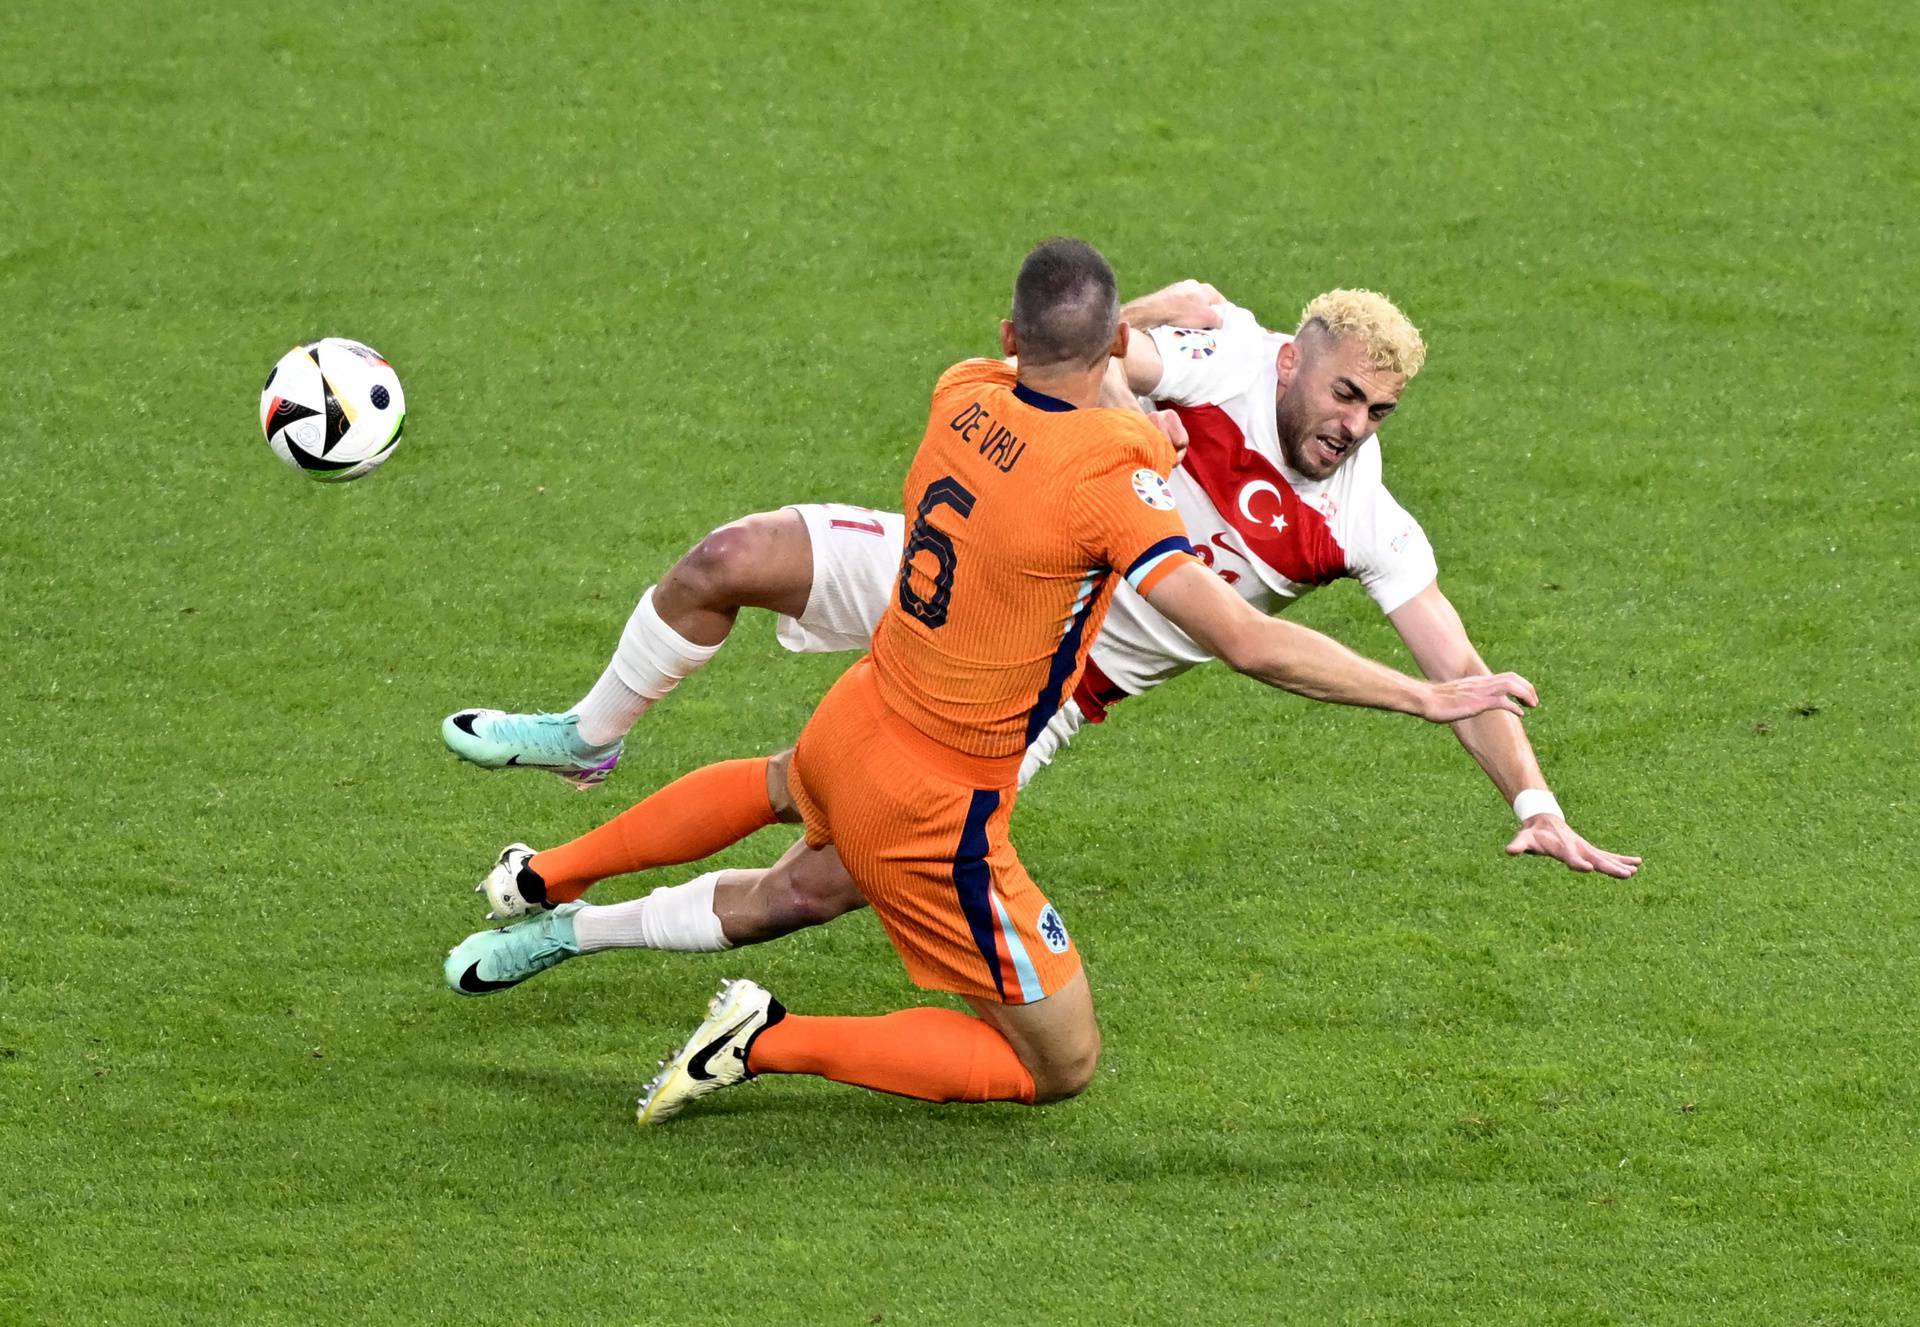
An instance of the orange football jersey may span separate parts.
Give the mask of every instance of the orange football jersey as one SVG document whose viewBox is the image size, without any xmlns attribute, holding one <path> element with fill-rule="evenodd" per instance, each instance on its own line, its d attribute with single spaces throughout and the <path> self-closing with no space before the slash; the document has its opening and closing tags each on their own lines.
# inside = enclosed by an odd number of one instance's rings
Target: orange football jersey
<svg viewBox="0 0 1920 1327">
<path fill-rule="evenodd" d="M 999 360 L 965 361 L 944 373 L 935 388 L 928 427 L 907 476 L 904 492 L 909 527 L 895 595 L 873 636 L 872 655 L 880 691 L 888 707 L 930 738 L 973 756 L 1001 757 L 1022 753 L 1071 693 L 1111 599 L 1116 574 L 1143 594 L 1192 552 L 1165 478 L 1176 461 L 1172 446 L 1144 415 L 1128 410 L 1076 407 L 1018 384 L 1014 370 Z"/>
</svg>

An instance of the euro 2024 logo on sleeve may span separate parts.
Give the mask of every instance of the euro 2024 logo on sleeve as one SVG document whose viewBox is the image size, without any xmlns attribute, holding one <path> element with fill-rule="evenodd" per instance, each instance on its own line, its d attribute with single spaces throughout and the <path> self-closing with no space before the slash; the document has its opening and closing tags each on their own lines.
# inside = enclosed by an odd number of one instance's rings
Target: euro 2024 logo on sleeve
<svg viewBox="0 0 1920 1327">
<path fill-rule="evenodd" d="M 1186 354 L 1191 359 L 1197 361 L 1211 356 L 1217 351 L 1217 340 L 1211 332 L 1203 329 L 1177 328 L 1173 332 L 1175 349 Z"/>
<path fill-rule="evenodd" d="M 1132 486 L 1138 497 L 1147 505 L 1155 510 L 1170 511 L 1175 508 L 1176 503 L 1166 480 L 1154 470 L 1142 467 L 1132 474 Z"/>
<path fill-rule="evenodd" d="M 1037 921 L 1037 929 L 1042 940 L 1053 954 L 1062 954 L 1069 948 L 1070 940 L 1063 921 L 1054 906 L 1049 903 L 1043 910 Z"/>
</svg>

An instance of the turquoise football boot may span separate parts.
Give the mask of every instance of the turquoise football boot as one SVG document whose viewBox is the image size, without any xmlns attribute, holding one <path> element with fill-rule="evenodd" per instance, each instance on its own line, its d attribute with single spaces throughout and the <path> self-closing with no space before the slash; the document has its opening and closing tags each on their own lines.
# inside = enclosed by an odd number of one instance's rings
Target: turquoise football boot
<svg viewBox="0 0 1920 1327">
<path fill-rule="evenodd" d="M 581 953 L 574 931 L 573 915 L 587 905 L 576 902 L 564 904 L 538 917 L 503 928 L 475 933 L 450 951 L 442 969 L 448 986 L 459 994 L 475 996 L 493 993 L 516 985 Z"/>
<path fill-rule="evenodd" d="M 621 739 L 599 747 L 587 744 L 579 737 L 576 715 L 542 713 L 518 714 L 489 709 L 465 709 L 445 718 L 441 731 L 444 744 L 463 760 L 488 768 L 537 768 L 566 779 L 584 790 L 599 784 L 617 765 L 623 748 Z"/>
</svg>

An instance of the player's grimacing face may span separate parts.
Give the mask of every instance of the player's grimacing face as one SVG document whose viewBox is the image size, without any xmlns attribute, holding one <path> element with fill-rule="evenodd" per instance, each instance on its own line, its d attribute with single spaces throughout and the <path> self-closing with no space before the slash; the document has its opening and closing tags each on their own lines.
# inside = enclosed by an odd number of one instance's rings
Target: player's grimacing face
<svg viewBox="0 0 1920 1327">
<path fill-rule="evenodd" d="M 1330 341 L 1309 334 L 1282 349 L 1276 407 L 1277 433 L 1284 459 L 1291 468 L 1310 479 L 1323 479 L 1333 474 L 1395 409 L 1407 378 L 1372 363 L 1358 337 Z"/>
</svg>

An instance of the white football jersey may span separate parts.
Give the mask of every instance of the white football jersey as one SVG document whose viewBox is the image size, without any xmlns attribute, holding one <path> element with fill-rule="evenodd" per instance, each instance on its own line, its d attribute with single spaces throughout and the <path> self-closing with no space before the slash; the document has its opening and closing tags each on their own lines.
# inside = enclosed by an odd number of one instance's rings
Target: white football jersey
<svg viewBox="0 0 1920 1327">
<path fill-rule="evenodd" d="M 1437 579 L 1437 564 L 1430 544 L 1419 523 L 1398 504 L 1383 484 L 1380 440 L 1373 434 L 1326 480 L 1310 480 L 1286 466 L 1279 449 L 1275 415 L 1278 352 L 1292 337 L 1264 330 L 1250 311 L 1226 304 L 1222 328 L 1207 330 L 1165 327 L 1148 331 L 1162 355 L 1163 377 L 1150 398 L 1156 407 L 1176 410 L 1189 433 L 1189 450 L 1169 482 L 1196 554 L 1257 609 L 1274 614 L 1309 591 L 1342 577 L 1355 577 L 1385 613 L 1391 613 Z M 1091 654 L 1093 664 L 1119 687 L 1136 695 L 1212 657 L 1126 585 L 1120 584 Z"/>
</svg>

